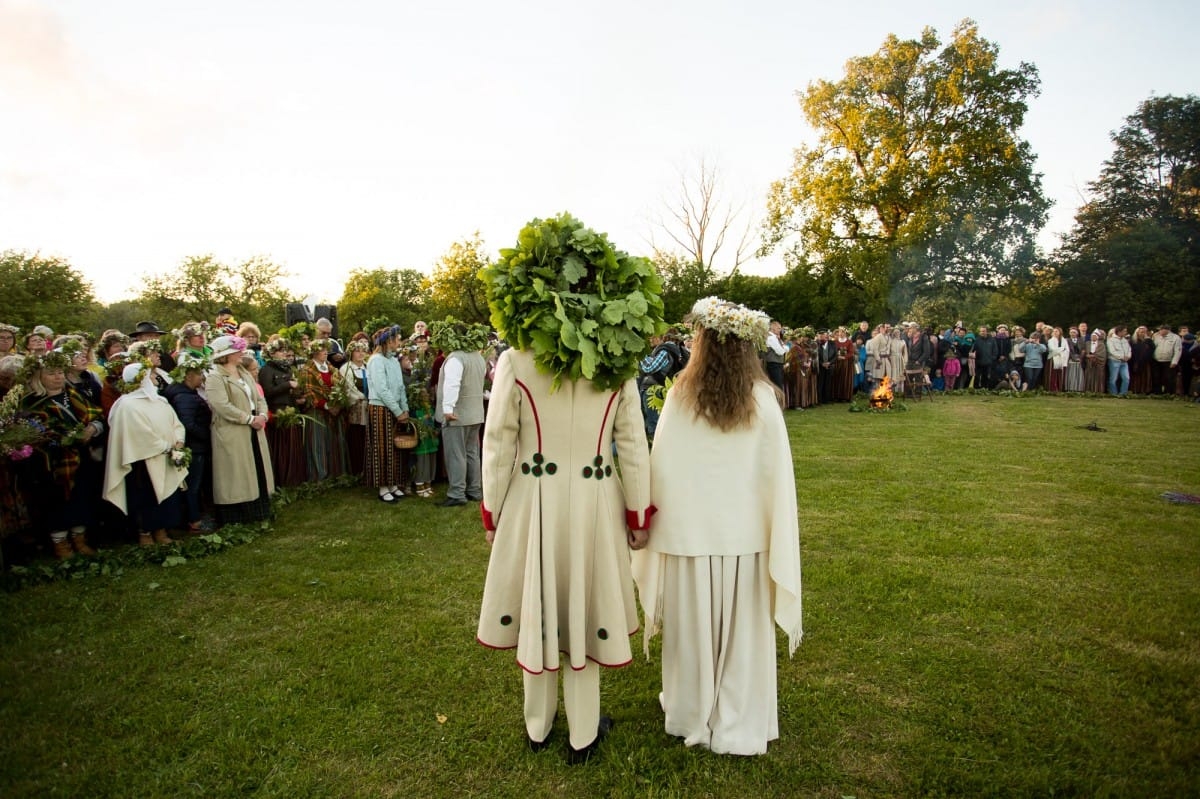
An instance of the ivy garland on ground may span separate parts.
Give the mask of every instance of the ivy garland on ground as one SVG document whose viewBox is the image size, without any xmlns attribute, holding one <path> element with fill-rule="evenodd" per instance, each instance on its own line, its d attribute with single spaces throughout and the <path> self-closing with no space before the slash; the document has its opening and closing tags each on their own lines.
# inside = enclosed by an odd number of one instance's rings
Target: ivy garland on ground
<svg viewBox="0 0 1200 799">
<path fill-rule="evenodd" d="M 95 556 L 78 556 L 58 561 L 41 561 L 22 566 L 12 566 L 3 573 L 0 584 L 8 593 L 36 585 L 67 579 L 123 575 L 126 568 L 157 564 L 167 568 L 186 564 L 190 561 L 218 553 L 236 546 L 252 542 L 272 529 L 270 521 L 259 524 L 226 525 L 217 532 L 183 538 L 170 545 L 152 547 L 128 546 L 98 550 Z M 272 498 L 273 511 L 300 500 L 317 496 L 333 489 L 359 485 L 356 477 L 346 476 L 315 483 L 308 483 L 292 488 L 278 487 Z"/>
<path fill-rule="evenodd" d="M 531 352 L 539 369 L 554 377 L 553 386 L 556 390 L 564 379 L 590 378 L 601 390 L 612 390 L 637 373 L 639 361 L 649 349 L 649 336 L 665 331 L 662 283 L 650 261 L 615 249 L 604 234 L 593 231 L 565 212 L 550 220 L 535 219 L 521 230 L 515 247 L 500 250 L 500 260 L 477 273 L 487 288 L 492 325 L 515 348 Z"/>
</svg>

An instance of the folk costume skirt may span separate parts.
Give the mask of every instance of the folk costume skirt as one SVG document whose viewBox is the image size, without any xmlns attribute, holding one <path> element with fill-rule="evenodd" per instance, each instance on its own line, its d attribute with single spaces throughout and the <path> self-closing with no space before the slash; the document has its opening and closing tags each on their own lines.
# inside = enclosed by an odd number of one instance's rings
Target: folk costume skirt
<svg viewBox="0 0 1200 799">
<path fill-rule="evenodd" d="M 368 416 L 364 476 L 364 483 L 368 486 L 379 488 L 403 484 L 402 451 L 395 447 L 394 440 L 397 425 L 395 417 L 387 407 L 380 405 L 369 405 Z"/>
<path fill-rule="evenodd" d="M 687 746 L 701 746 L 718 753 L 753 755 L 766 753 L 768 742 L 778 738 L 776 642 L 770 595 L 771 583 L 768 552 L 736 556 L 666 557 L 663 578 L 662 652 L 663 704 L 666 733 L 683 738 Z"/>
</svg>

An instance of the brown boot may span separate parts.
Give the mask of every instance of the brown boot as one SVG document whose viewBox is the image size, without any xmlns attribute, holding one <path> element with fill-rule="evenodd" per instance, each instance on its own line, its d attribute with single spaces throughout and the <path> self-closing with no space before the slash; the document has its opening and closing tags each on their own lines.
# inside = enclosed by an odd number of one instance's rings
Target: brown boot
<svg viewBox="0 0 1200 799">
<path fill-rule="evenodd" d="M 153 537 L 156 544 L 163 545 L 175 543 L 175 540 L 169 537 L 164 529 L 159 529 L 154 532 Z"/>
<path fill-rule="evenodd" d="M 150 533 L 142 532 L 139 535 L 139 545 L 142 547 L 149 547 L 154 546 L 154 540 Z"/>
<path fill-rule="evenodd" d="M 71 542 L 74 548 L 74 551 L 81 555 L 88 556 L 93 556 L 97 555 L 96 550 L 89 545 L 86 539 L 86 533 L 76 533 L 71 535 Z"/>
<path fill-rule="evenodd" d="M 74 556 L 75 552 L 69 540 L 64 539 L 62 540 L 56 540 L 52 541 L 55 556 L 60 560 L 68 559 Z"/>
</svg>

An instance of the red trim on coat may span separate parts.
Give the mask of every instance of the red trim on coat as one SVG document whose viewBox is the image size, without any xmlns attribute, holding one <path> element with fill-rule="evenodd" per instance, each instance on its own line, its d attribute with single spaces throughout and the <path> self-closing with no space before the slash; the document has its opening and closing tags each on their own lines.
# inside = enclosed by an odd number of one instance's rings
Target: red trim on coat
<svg viewBox="0 0 1200 799">
<path fill-rule="evenodd" d="M 516 385 L 524 391 L 528 399 L 534 419 L 537 433 L 537 452 L 542 453 L 542 439 L 540 421 L 535 402 L 529 389 L 524 383 L 518 379 L 514 381 Z"/>
<path fill-rule="evenodd" d="M 496 532 L 496 524 L 492 512 L 481 503 L 480 508 L 482 523 L 486 531 L 492 532 Z"/>
<path fill-rule="evenodd" d="M 608 403 L 603 417 L 598 440 L 596 453 L 600 455 L 604 432 L 606 427 L 607 418 L 611 410 L 612 406 L 619 393 L 614 391 Z"/>
<path fill-rule="evenodd" d="M 644 513 L 644 522 L 640 524 L 641 516 L 638 511 L 630 510 L 626 509 L 626 526 L 632 530 L 648 530 L 650 526 L 652 517 L 657 511 L 657 507 L 651 503 L 642 513 Z"/>
</svg>

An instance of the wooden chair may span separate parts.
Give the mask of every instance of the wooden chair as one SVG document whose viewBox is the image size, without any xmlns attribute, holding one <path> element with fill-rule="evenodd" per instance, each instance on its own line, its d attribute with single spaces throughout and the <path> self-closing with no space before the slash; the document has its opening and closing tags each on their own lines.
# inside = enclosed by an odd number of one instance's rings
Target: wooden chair
<svg viewBox="0 0 1200 799">
<path fill-rule="evenodd" d="M 930 384 L 927 381 L 927 376 L 924 370 L 919 369 L 915 370 L 905 370 L 904 375 L 903 397 L 919 401 L 927 396 L 932 400 L 932 393 Z"/>
</svg>

